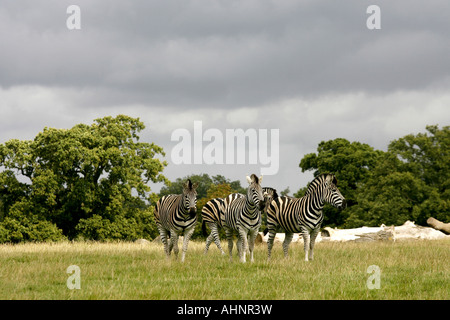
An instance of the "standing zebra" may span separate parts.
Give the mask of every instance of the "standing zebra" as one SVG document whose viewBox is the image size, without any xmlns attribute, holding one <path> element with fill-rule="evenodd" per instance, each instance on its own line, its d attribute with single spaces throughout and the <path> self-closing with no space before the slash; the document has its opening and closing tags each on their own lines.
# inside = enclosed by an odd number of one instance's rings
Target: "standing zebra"
<svg viewBox="0 0 450 320">
<path fill-rule="evenodd" d="M 269 234 L 268 243 L 268 260 L 270 258 L 277 227 L 281 227 L 285 232 L 285 239 L 283 243 L 283 247 L 285 258 L 288 254 L 288 248 L 294 233 L 301 232 L 304 240 L 305 261 L 313 260 L 313 251 L 316 237 L 319 231 L 323 218 L 322 210 L 325 202 L 329 203 L 337 208 L 342 209 L 346 207 L 346 201 L 336 186 L 337 180 L 335 176 L 330 174 L 322 174 L 315 178 L 310 184 L 303 198 L 279 197 L 272 201 L 268 210 L 267 222 Z"/>
<path fill-rule="evenodd" d="M 203 206 L 202 211 L 202 230 L 204 235 L 207 235 L 206 228 L 206 224 L 211 231 L 210 235 L 206 238 L 206 244 L 204 254 L 206 254 L 213 239 L 216 245 L 223 255 L 225 254 L 221 246 L 218 231 L 219 227 L 223 227 L 222 226 L 220 215 L 224 207 L 224 198 L 215 198 L 210 200 Z"/>
<path fill-rule="evenodd" d="M 189 178 L 184 186 L 182 194 L 174 195 L 173 194 L 164 196 L 157 202 L 154 214 L 161 239 L 164 245 L 164 249 L 168 259 L 173 247 L 176 258 L 178 255 L 178 236 L 182 234 L 184 238 L 182 250 L 182 256 L 181 261 L 184 262 L 189 240 L 193 233 L 197 221 L 196 208 L 196 199 L 198 183 L 192 183 Z M 169 244 L 167 240 L 168 236 L 171 239 Z"/>
<path fill-rule="evenodd" d="M 215 198 L 208 201 L 202 209 L 202 231 L 205 236 L 207 235 L 206 226 L 208 226 L 211 231 L 210 235 L 207 238 L 204 252 L 206 255 L 213 240 L 223 255 L 225 254 L 221 246 L 220 241 L 218 230 L 223 227 L 221 216 L 224 212 L 225 208 L 225 198 Z M 245 197 L 245 196 L 236 192 L 235 196 Z"/>
<path fill-rule="evenodd" d="M 232 259 L 233 238 L 233 233 L 238 233 L 238 241 L 237 246 L 240 257 L 240 261 L 246 263 L 246 254 L 247 248 L 249 248 L 252 262 L 253 262 L 253 252 L 255 239 L 261 224 L 261 210 L 263 210 L 265 205 L 261 184 L 262 180 L 262 175 L 259 179 L 256 175 L 252 174 L 251 177 L 247 176 L 247 180 L 249 183 L 246 196 L 243 197 L 238 194 L 231 194 L 225 198 L 225 209 L 221 217 L 223 226 L 225 230 L 227 238 L 230 257 L 230 262 Z M 249 235 L 249 240 L 246 239 Z"/>
</svg>

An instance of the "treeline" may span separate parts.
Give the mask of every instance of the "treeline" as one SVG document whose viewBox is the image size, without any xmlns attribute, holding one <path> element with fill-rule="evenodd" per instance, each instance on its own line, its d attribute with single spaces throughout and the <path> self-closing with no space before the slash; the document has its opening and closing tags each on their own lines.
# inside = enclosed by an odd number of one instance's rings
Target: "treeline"
<svg viewBox="0 0 450 320">
<path fill-rule="evenodd" d="M 139 238 L 152 239 L 158 235 L 153 215 L 153 203 L 164 194 L 181 194 L 182 185 L 187 178 L 199 183 L 197 201 L 199 218 L 204 204 L 211 198 L 222 197 L 234 192 L 246 193 L 246 186 L 241 186 L 239 181 L 231 181 L 222 175 L 188 175 L 170 182 L 162 173 L 167 164 L 162 158 L 166 155 L 162 148 L 154 144 L 139 141 L 139 134 L 146 126 L 138 119 L 120 115 L 96 119 L 92 125 L 80 124 L 70 129 L 45 128 L 31 141 L 11 140 L 0 145 L 0 242 L 79 240 L 135 240 Z M 430 215 L 442 221 L 448 221 L 450 217 L 450 154 L 450 127 L 427 126 L 427 133 L 406 136 L 390 143 L 387 152 L 376 150 L 366 144 L 339 139 L 321 142 L 316 153 L 306 155 L 300 162 L 301 171 L 313 170 L 315 174 L 332 171 L 338 177 L 338 186 L 348 202 L 348 208 L 340 212 L 326 205 L 324 226 L 353 227 L 386 224 L 400 224 L 410 219 L 422 225 Z M 165 182 L 159 194 L 151 193 L 149 182 Z M 202 237 L 199 222 L 193 237 Z M 294 196 L 302 196 L 306 187 L 297 191 Z M 287 194 L 287 190 L 278 190 L 279 194 Z"/>
<path fill-rule="evenodd" d="M 334 172 L 338 180 L 338 187 L 347 200 L 348 208 L 341 212 L 331 207 L 324 208 L 324 225 L 348 228 L 364 226 L 395 225 L 400 225 L 409 219 L 421 225 L 426 225 L 426 220 L 431 216 L 446 222 L 450 221 L 450 127 L 446 126 L 441 129 L 436 126 L 426 126 L 427 133 L 411 134 L 391 142 L 386 152 L 377 150 L 366 144 L 355 142 L 350 142 L 344 139 L 337 139 L 320 143 L 316 153 L 307 154 L 301 160 L 299 165 L 303 172 L 313 169 L 315 176 L 320 172 Z M 298 197 L 303 195 L 306 188 L 302 188 L 294 195 Z"/>
</svg>

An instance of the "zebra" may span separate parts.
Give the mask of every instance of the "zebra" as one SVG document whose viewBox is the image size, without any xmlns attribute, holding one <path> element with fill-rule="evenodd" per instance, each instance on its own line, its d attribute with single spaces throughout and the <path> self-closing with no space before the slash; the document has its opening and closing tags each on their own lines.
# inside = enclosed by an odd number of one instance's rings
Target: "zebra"
<svg viewBox="0 0 450 320">
<path fill-rule="evenodd" d="M 223 226 L 227 237 L 230 260 L 232 260 L 233 237 L 233 233 L 238 233 L 238 241 L 237 245 L 241 263 L 246 263 L 246 252 L 248 247 L 250 252 L 251 262 L 254 262 L 253 253 L 255 239 L 261 224 L 261 210 L 263 210 L 265 205 L 261 184 L 262 180 L 262 175 L 259 179 L 256 175 L 252 174 L 251 177 L 247 176 L 247 181 L 250 183 L 245 197 L 240 196 L 240 194 L 231 194 L 225 198 L 225 209 L 221 216 Z"/>
<path fill-rule="evenodd" d="M 270 260 L 276 229 L 280 226 L 285 232 L 285 239 L 283 243 L 283 247 L 285 258 L 288 254 L 288 248 L 294 233 L 301 232 L 304 240 L 305 261 L 313 260 L 313 251 L 316 237 L 322 224 L 323 218 L 322 210 L 325 202 L 329 203 L 338 208 L 343 210 L 346 206 L 346 201 L 340 192 L 337 187 L 337 180 L 335 176 L 331 174 L 321 174 L 314 179 L 310 184 L 304 197 L 299 198 L 295 198 L 283 196 L 273 200 L 270 205 L 267 214 L 267 223 L 269 235 L 268 240 L 268 259 Z"/>
<path fill-rule="evenodd" d="M 224 198 L 215 198 L 210 200 L 203 206 L 202 211 L 202 230 L 204 235 L 206 236 L 206 224 L 211 231 L 210 235 L 206 238 L 206 244 L 204 254 L 207 254 L 210 245 L 213 240 L 216 245 L 223 255 L 225 255 L 225 253 L 221 246 L 218 231 L 219 227 L 223 227 L 222 226 L 220 215 L 224 207 Z"/>
<path fill-rule="evenodd" d="M 208 226 L 211 231 L 210 235 L 206 238 L 206 244 L 204 254 L 207 254 L 210 245 L 213 241 L 219 249 L 224 256 L 225 253 L 221 246 L 220 241 L 218 230 L 223 227 L 221 216 L 225 209 L 225 198 L 215 198 L 210 200 L 203 206 L 202 211 L 202 231 L 205 236 L 207 235 L 206 226 Z M 238 197 L 246 197 L 242 194 L 236 193 L 235 195 Z"/>
<path fill-rule="evenodd" d="M 182 194 L 176 195 L 172 194 L 164 196 L 156 203 L 156 207 L 154 212 L 155 216 L 156 224 L 160 234 L 161 240 L 164 244 L 164 248 L 167 258 L 169 258 L 173 247 L 175 255 L 177 257 L 179 252 L 178 245 L 178 236 L 183 235 L 184 236 L 181 261 L 184 262 L 189 240 L 193 233 L 197 221 L 196 208 L 196 199 L 198 183 L 192 183 L 190 179 L 188 179 L 183 187 Z M 170 243 L 168 243 L 168 236 L 170 239 Z"/>
<path fill-rule="evenodd" d="M 204 254 L 207 254 L 210 245 L 213 240 L 223 256 L 225 253 L 221 246 L 220 241 L 218 230 L 223 227 L 222 221 L 220 217 L 221 213 L 225 210 L 225 198 L 213 198 L 206 203 L 202 209 L 202 231 L 205 237 L 207 234 L 206 226 L 208 226 L 211 231 L 210 235 L 206 238 L 206 244 Z M 278 195 L 275 188 L 268 187 L 262 187 L 265 205 L 263 212 L 263 219 L 267 222 L 267 212 L 268 206 L 272 200 L 279 196 Z M 235 193 L 235 197 L 245 197 L 245 195 L 239 193 Z M 240 237 L 237 242 L 240 243 Z"/>
</svg>

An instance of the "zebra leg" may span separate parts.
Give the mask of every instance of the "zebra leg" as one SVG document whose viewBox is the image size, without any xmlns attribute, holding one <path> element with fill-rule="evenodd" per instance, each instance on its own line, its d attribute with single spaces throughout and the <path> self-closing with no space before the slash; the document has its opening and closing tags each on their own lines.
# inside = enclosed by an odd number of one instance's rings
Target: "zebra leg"
<svg viewBox="0 0 450 320">
<path fill-rule="evenodd" d="M 170 255 L 169 245 L 167 237 L 169 232 L 160 225 L 158 225 L 158 229 L 160 234 L 160 238 L 164 246 L 164 250 L 167 257 L 168 259 Z M 170 238 L 169 241 L 170 243 Z"/>
<path fill-rule="evenodd" d="M 226 236 L 228 243 L 228 248 L 229 252 L 230 262 L 232 261 L 232 257 L 233 241 L 233 231 L 227 228 L 225 229 L 226 235 Z"/>
<path fill-rule="evenodd" d="M 249 245 L 250 261 L 253 262 L 254 262 L 254 258 L 253 254 L 254 250 L 255 240 L 257 235 L 257 231 L 256 230 L 252 230 L 249 235 Z"/>
<path fill-rule="evenodd" d="M 314 251 L 313 253 L 316 238 L 318 234 L 320 227 L 319 225 L 318 227 L 311 232 L 310 237 L 310 247 L 309 256 L 309 260 L 313 260 L 314 258 Z"/>
<path fill-rule="evenodd" d="M 174 240 L 172 235 L 170 234 L 170 230 L 167 231 L 169 232 L 167 232 L 169 236 L 168 247 L 168 255 L 170 255 L 172 251 L 173 247 L 173 240 Z"/>
<path fill-rule="evenodd" d="M 217 224 L 213 223 L 212 222 L 209 226 L 211 230 L 211 234 L 213 237 L 214 238 L 214 242 L 218 248 L 220 250 L 222 255 L 225 255 L 225 253 L 221 246 L 220 241 L 219 233 Z"/>
<path fill-rule="evenodd" d="M 241 247 L 240 258 L 240 262 L 245 263 L 246 261 L 246 255 L 248 247 L 248 242 L 247 238 L 248 230 L 243 230 L 245 229 L 241 228 L 239 230 L 239 235 L 241 239 Z"/>
<path fill-rule="evenodd" d="M 236 245 L 238 253 L 238 257 L 242 256 L 241 255 L 241 252 L 243 244 L 240 234 L 238 232 L 237 236 Z"/>
<path fill-rule="evenodd" d="M 293 237 L 293 233 L 290 233 L 286 232 L 285 234 L 285 238 L 283 242 L 283 249 L 285 258 L 287 258 L 288 254 L 288 252 L 289 246 L 291 242 Z"/>
<path fill-rule="evenodd" d="M 170 251 L 171 251 L 173 247 L 173 249 L 175 256 L 175 258 L 178 258 L 179 249 L 178 246 L 178 234 L 174 231 L 172 231 L 171 234 L 171 240 L 170 247 Z"/>
<path fill-rule="evenodd" d="M 269 233 L 267 245 L 268 247 L 268 261 L 270 261 L 271 257 L 271 252 L 273 247 L 275 235 L 276 235 L 276 230 L 274 229 L 269 229 Z"/>
<path fill-rule="evenodd" d="M 213 241 L 213 236 L 211 231 L 211 234 L 207 237 L 206 241 L 206 245 L 204 251 L 205 256 L 208 253 L 209 247 L 212 241 Z"/>
<path fill-rule="evenodd" d="M 301 232 L 303 237 L 304 243 L 305 261 L 309 261 L 309 256 L 310 240 L 310 236 L 309 231 L 305 228 L 307 227 L 302 227 L 301 230 L 302 230 Z"/>
<path fill-rule="evenodd" d="M 184 262 L 186 253 L 188 248 L 188 244 L 191 237 L 193 233 L 195 228 L 193 227 L 185 231 L 184 234 L 184 236 L 182 249 L 182 253 L 181 262 Z"/>
<path fill-rule="evenodd" d="M 210 235 L 208 236 L 206 240 L 206 244 L 204 252 L 204 254 L 206 254 L 208 253 L 209 247 L 212 241 L 213 241 L 214 235 L 213 226 L 216 224 L 207 222 L 206 224 L 207 224 L 211 231 Z"/>
</svg>

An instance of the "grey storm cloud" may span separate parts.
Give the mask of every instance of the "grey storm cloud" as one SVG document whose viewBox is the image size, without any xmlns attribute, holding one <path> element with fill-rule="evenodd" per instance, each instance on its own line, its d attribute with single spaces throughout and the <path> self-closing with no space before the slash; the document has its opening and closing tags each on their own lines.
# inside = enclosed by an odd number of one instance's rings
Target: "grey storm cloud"
<svg viewBox="0 0 450 320">
<path fill-rule="evenodd" d="M 278 175 L 264 180 L 280 189 L 290 186 L 293 192 L 306 183 L 312 174 L 301 174 L 298 164 L 303 155 L 314 151 L 320 141 L 341 137 L 370 144 L 376 148 L 385 149 L 390 141 L 409 133 L 423 132 L 427 124 L 449 125 L 450 121 L 450 25 L 448 0 L 349 1 L 321 0 L 191 0 L 143 1 L 79 0 L 2 0 L 0 7 L 0 141 L 12 138 L 31 139 L 45 126 L 65 128 L 108 115 L 126 114 L 140 118 L 148 125 L 141 139 L 163 146 L 170 164 L 164 172 L 170 180 L 193 173 L 221 174 L 245 182 L 244 176 L 260 166 L 237 166 L 173 165 L 169 154 L 175 143 L 171 139 L 171 133 L 178 128 L 192 130 L 194 121 L 203 121 L 204 128 L 216 128 L 223 132 L 228 128 L 280 129 L 280 169 Z M 366 8 L 373 3 L 381 7 L 381 30 L 368 30 Z M 81 11 L 81 31 L 66 28 L 67 6 L 77 4 Z"/>
<path fill-rule="evenodd" d="M 338 92 L 408 90 L 434 84 L 447 77 L 450 66 L 450 44 L 445 30 L 450 30 L 450 22 L 444 12 L 450 11 L 450 3 L 442 1 L 396 1 L 394 5 L 389 1 L 377 1 L 382 9 L 382 30 L 372 31 L 365 28 L 367 1 L 131 1 L 78 1 L 81 11 L 82 30 L 69 31 L 65 25 L 67 1 L 4 1 L 0 10 L 0 37 L 2 44 L 0 55 L 0 82 L 3 87 L 35 84 L 58 87 L 93 88 L 103 93 L 97 103 L 154 103 L 159 105 L 185 107 L 228 107 L 256 106 L 264 102 L 288 98 L 315 96 L 325 93 Z"/>
</svg>

